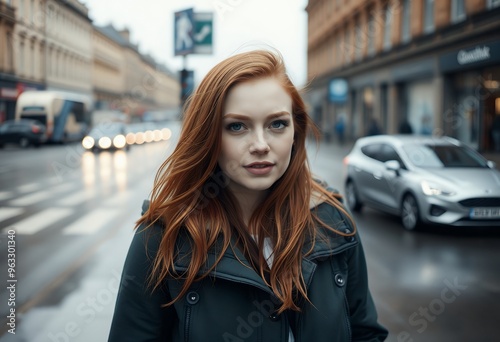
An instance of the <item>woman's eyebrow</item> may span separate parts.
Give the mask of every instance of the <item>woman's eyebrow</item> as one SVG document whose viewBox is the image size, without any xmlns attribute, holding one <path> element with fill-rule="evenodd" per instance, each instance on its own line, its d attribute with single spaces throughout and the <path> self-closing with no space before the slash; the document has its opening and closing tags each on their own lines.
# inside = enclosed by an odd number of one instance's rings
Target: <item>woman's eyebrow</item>
<svg viewBox="0 0 500 342">
<path fill-rule="evenodd" d="M 226 113 L 223 118 L 225 119 L 227 118 L 231 118 L 241 120 L 247 120 L 251 119 L 251 117 L 246 115 L 230 113 Z M 290 113 L 286 111 L 280 111 L 282 112 L 273 113 L 268 115 L 266 119 L 269 120 L 283 116 L 288 115 L 286 116 L 290 116 Z"/>
</svg>

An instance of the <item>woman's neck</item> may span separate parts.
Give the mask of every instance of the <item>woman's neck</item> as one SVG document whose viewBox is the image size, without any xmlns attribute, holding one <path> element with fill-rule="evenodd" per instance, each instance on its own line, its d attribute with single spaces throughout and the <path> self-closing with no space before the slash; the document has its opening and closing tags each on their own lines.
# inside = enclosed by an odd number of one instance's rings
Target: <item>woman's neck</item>
<svg viewBox="0 0 500 342">
<path fill-rule="evenodd" d="M 267 195 L 267 191 L 254 191 L 246 189 L 235 189 L 231 192 L 235 197 L 240 207 L 244 224 L 248 227 L 249 221 L 256 208 L 261 204 Z"/>
</svg>

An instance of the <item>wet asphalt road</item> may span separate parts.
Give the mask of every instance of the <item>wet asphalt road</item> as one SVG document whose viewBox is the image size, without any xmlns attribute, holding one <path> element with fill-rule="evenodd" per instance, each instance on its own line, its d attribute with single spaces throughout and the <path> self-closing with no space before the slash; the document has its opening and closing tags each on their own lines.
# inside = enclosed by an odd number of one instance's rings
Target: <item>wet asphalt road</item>
<svg viewBox="0 0 500 342">
<path fill-rule="evenodd" d="M 48 147 L 24 150 L 9 148 L 0 152 L 0 223 L 2 231 L 0 241 L 0 312 L 2 321 L 0 341 L 106 341 L 115 298 L 118 279 L 132 233 L 133 222 L 139 217 L 142 199 L 147 197 L 157 168 L 173 147 L 173 141 L 134 146 L 129 152 L 91 154 L 83 153 L 77 145 Z M 364 245 L 369 271 L 370 285 L 382 324 L 390 330 L 389 341 L 440 341 L 497 341 L 500 330 L 494 309 L 500 307 L 499 234 L 492 230 L 429 228 L 413 233 L 403 231 L 397 218 L 365 208 L 362 213 L 354 215 Z M 318 151 L 310 147 L 310 158 L 313 172 L 343 192 L 342 175 L 343 171 L 342 160 L 349 148 L 323 143 Z M 15 230 L 16 256 L 16 335 L 8 334 L 5 319 L 9 312 L 8 272 L 6 258 L 9 229 Z"/>
</svg>

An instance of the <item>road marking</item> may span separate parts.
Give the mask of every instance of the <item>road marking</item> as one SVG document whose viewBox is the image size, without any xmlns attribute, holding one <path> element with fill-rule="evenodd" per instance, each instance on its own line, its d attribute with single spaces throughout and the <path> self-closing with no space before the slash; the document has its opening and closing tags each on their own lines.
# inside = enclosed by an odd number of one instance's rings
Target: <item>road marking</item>
<svg viewBox="0 0 500 342">
<path fill-rule="evenodd" d="M 22 213 L 24 210 L 20 208 L 0 208 L 0 222 L 16 216 Z"/>
<path fill-rule="evenodd" d="M 125 204 L 130 200 L 132 196 L 132 192 L 128 191 L 118 193 L 111 198 L 105 201 L 102 205 L 108 207 L 114 207 Z"/>
<path fill-rule="evenodd" d="M 10 227 L 3 230 L 5 231 L 7 229 L 14 229 L 16 232 L 16 234 L 25 235 L 31 235 L 36 233 L 52 225 L 56 222 L 72 214 L 74 211 L 70 209 L 64 208 L 52 208 L 40 212 L 14 224 Z"/>
<path fill-rule="evenodd" d="M 11 201 L 10 200 L 10 204 L 18 206 L 28 206 L 34 204 L 38 202 L 42 202 L 52 197 L 54 197 L 54 191 L 45 190 L 36 193 L 20 197 Z"/>
<path fill-rule="evenodd" d="M 10 204 L 17 206 L 27 206 L 32 205 L 36 203 L 45 201 L 49 199 L 58 199 L 58 195 L 55 193 L 63 192 L 74 188 L 74 185 L 70 183 L 64 183 L 66 184 L 61 184 L 35 193 L 23 196 L 10 201 Z"/>
<path fill-rule="evenodd" d="M 12 193 L 7 191 L 0 191 L 0 200 L 4 200 L 10 198 L 12 195 Z"/>
<path fill-rule="evenodd" d="M 97 189 L 93 188 L 92 189 L 81 191 L 79 191 L 66 197 L 62 198 L 58 201 L 59 205 L 68 206 L 74 206 L 79 205 L 85 201 L 88 200 L 95 198 L 96 190 Z"/>
<path fill-rule="evenodd" d="M 87 235 L 94 234 L 108 224 L 112 220 L 116 219 L 117 216 L 121 213 L 120 209 L 101 208 L 91 212 L 73 223 L 69 226 L 63 229 L 63 234 L 70 235 Z"/>
<path fill-rule="evenodd" d="M 38 183 L 30 183 L 28 184 L 27 184 L 20 186 L 17 188 L 18 192 L 23 193 L 31 192 L 39 189 L 40 188 L 40 184 Z"/>
</svg>

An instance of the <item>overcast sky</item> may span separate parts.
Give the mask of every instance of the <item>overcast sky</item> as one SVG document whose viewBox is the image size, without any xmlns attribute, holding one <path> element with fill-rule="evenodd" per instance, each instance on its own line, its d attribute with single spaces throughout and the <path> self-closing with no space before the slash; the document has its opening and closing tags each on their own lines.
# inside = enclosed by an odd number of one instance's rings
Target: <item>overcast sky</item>
<svg viewBox="0 0 500 342">
<path fill-rule="evenodd" d="M 174 12 L 193 7 L 194 12 L 214 12 L 214 55 L 191 55 L 187 57 L 188 69 L 195 69 L 195 78 L 198 83 L 205 73 L 219 61 L 238 52 L 261 47 L 271 46 L 279 50 L 283 55 L 291 78 L 297 86 L 302 86 L 306 80 L 307 30 L 307 16 L 305 10 L 308 0 L 207 0 L 203 1 L 161 0 L 81 0 L 89 9 L 89 15 L 96 25 L 102 26 L 111 23 L 118 29 L 126 27 L 130 29 L 132 42 L 138 44 L 141 52 L 150 54 L 158 61 L 166 64 L 173 72 L 182 69 L 182 57 L 174 55 L 173 41 L 174 31 L 173 20 Z"/>
</svg>

